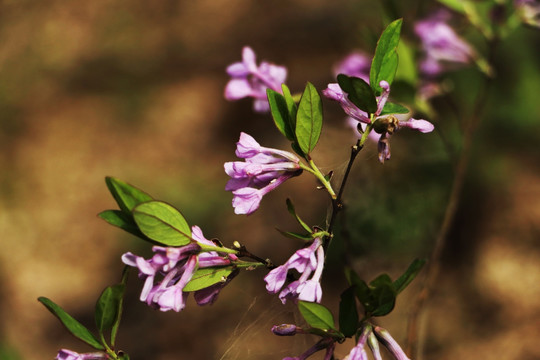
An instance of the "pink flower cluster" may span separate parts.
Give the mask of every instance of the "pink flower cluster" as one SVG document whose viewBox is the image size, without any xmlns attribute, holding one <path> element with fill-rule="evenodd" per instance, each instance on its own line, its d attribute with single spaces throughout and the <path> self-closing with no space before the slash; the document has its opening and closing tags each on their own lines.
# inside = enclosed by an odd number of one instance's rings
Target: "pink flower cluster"
<svg viewBox="0 0 540 360">
<path fill-rule="evenodd" d="M 130 252 L 124 254 L 121 259 L 125 264 L 139 269 L 139 277 L 145 280 L 143 288 L 140 296 L 140 300 L 162 311 L 174 310 L 178 312 L 184 308 L 188 293 L 183 290 L 198 268 L 204 268 L 226 266 L 239 259 L 234 255 L 230 254 L 226 256 L 221 255 L 214 251 L 206 252 L 201 252 L 200 244 L 215 246 L 213 242 L 205 238 L 199 226 L 192 226 L 192 238 L 196 241 L 181 247 L 166 247 L 156 246 L 152 248 L 154 255 L 147 260 Z M 198 305 L 212 304 L 216 299 L 221 289 L 226 285 L 227 281 L 199 290 L 195 292 L 194 296 Z"/>
</svg>

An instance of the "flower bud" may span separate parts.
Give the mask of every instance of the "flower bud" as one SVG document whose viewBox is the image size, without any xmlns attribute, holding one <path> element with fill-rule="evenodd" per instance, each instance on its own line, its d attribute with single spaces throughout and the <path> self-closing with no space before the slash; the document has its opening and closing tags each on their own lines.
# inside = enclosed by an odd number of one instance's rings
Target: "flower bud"
<svg viewBox="0 0 540 360">
<path fill-rule="evenodd" d="M 374 326 L 374 332 L 376 337 L 387 349 L 390 352 L 394 359 L 399 360 L 410 360 L 402 349 L 399 345 L 393 338 L 388 331 L 378 326 Z"/>
<path fill-rule="evenodd" d="M 282 325 L 277 325 L 273 326 L 271 330 L 275 335 L 282 336 L 292 336 L 296 334 L 299 329 L 296 325 L 292 324 L 280 324 Z"/>
</svg>

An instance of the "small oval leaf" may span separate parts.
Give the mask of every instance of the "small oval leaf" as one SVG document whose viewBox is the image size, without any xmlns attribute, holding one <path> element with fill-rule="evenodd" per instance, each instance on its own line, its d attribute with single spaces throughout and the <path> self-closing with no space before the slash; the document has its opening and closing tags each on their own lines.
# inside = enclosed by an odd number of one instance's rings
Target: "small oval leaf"
<svg viewBox="0 0 540 360">
<path fill-rule="evenodd" d="M 138 205 L 133 209 L 132 214 L 137 225 L 143 234 L 155 241 L 164 245 L 171 246 L 181 246 L 190 243 L 191 239 L 191 232 L 190 228 L 182 214 L 174 207 L 166 203 L 159 201 L 150 201 Z"/>
<path fill-rule="evenodd" d="M 334 321 L 333 317 L 331 313 L 327 308 L 320 304 L 311 302 L 299 301 L 298 306 L 300 312 L 305 320 L 311 327 L 324 330 L 336 330 L 334 326 Z"/>
<path fill-rule="evenodd" d="M 348 95 L 348 99 L 360 109 L 366 112 L 371 114 L 376 112 L 377 108 L 377 101 L 372 89 L 364 80 L 356 77 L 350 77 L 340 73 L 337 77 L 338 84 Z"/>
<path fill-rule="evenodd" d="M 183 291 L 187 292 L 191 292 L 206 288 L 220 282 L 224 282 L 229 275 L 234 271 L 234 267 L 224 267 L 222 268 L 206 268 L 198 269 L 193 275 L 191 279 L 183 289 Z"/>
<path fill-rule="evenodd" d="M 406 114 L 410 112 L 410 110 L 406 107 L 399 104 L 388 102 L 387 101 L 380 115 L 397 114 Z"/>
</svg>

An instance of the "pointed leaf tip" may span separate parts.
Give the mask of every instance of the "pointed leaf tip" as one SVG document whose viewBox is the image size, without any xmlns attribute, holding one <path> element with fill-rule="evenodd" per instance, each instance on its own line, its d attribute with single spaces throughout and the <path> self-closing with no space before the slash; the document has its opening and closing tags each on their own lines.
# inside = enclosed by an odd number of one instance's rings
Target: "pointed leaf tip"
<svg viewBox="0 0 540 360">
<path fill-rule="evenodd" d="M 322 112 L 322 104 L 321 99 L 316 89 L 312 84 L 308 82 L 302 95 L 298 108 L 296 119 L 295 133 L 298 144 L 303 153 L 307 155 L 313 150 L 317 143 L 322 129 L 322 123 L 323 119 Z"/>
<path fill-rule="evenodd" d="M 158 201 L 150 201 L 139 204 L 134 208 L 132 213 L 135 221 L 141 232 L 149 238 L 161 244 L 169 246 L 179 246 L 186 245 L 191 242 L 191 230 L 187 222 L 179 210 L 164 202 Z"/>
<path fill-rule="evenodd" d="M 53 315 L 57 317 L 60 321 L 72 335 L 96 349 L 100 350 L 104 350 L 103 346 L 95 336 L 83 325 L 75 319 L 64 310 L 58 305 L 51 300 L 45 297 L 39 297 L 38 301 L 42 303 Z"/>
</svg>

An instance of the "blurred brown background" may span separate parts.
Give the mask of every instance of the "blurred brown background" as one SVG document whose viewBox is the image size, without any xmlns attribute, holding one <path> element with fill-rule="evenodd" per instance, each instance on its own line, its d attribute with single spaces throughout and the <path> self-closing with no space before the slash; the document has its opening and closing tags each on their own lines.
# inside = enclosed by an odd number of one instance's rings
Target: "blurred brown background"
<svg viewBox="0 0 540 360">
<path fill-rule="evenodd" d="M 299 230 L 285 211 L 285 198 L 291 197 L 304 218 L 311 224 L 325 224 L 327 201 L 323 193 L 314 192 L 315 182 L 308 175 L 293 179 L 265 198 L 260 209 L 249 217 L 233 215 L 230 193 L 222 191 L 227 180 L 222 163 L 233 160 L 235 145 L 241 130 L 252 134 L 262 145 L 287 148 L 267 115 L 253 114 L 250 100 L 228 103 L 223 98 L 226 65 L 239 60 L 242 46 L 251 45 L 260 59 L 289 67 L 288 87 L 299 93 L 308 79 L 321 91 L 332 80 L 331 66 L 354 48 L 373 51 L 374 41 L 381 30 L 381 8 L 375 2 L 338 0 L 251 1 L 247 0 L 145 1 L 134 0 L 50 1 L 0 0 L 0 319 L 0 359 L 52 359 L 60 347 L 85 352 L 91 349 L 71 337 L 35 298 L 46 295 L 93 329 L 93 306 L 103 287 L 118 281 L 122 267 L 119 256 L 126 251 L 148 253 L 148 246 L 95 217 L 100 211 L 116 207 L 102 179 L 108 175 L 118 177 L 181 209 L 190 223 L 200 225 L 207 237 L 218 237 L 228 246 L 236 239 L 254 252 L 281 264 L 300 245 L 279 235 L 274 229 Z M 535 29 L 521 29 L 514 32 L 498 49 L 495 66 L 498 74 L 474 147 L 466 185 L 443 258 L 442 273 L 425 318 L 425 359 L 540 359 L 537 343 L 540 332 L 540 214 L 539 151 L 540 35 Z M 447 200 L 452 176 L 450 160 L 436 133 L 425 135 L 405 132 L 392 139 L 393 158 L 383 166 L 377 163 L 375 146 L 366 147 L 359 158 L 348 190 L 347 225 L 340 228 L 340 236 L 349 241 L 348 253 L 355 259 L 356 268 L 368 281 L 381 271 L 396 276 L 415 258 L 429 255 Z M 269 330 L 273 324 L 294 321 L 293 308 L 264 293 L 263 271 L 244 272 L 229 285 L 212 307 L 197 307 L 191 298 L 182 313 L 154 311 L 137 300 L 142 283 L 132 276 L 117 345 L 136 359 L 277 359 L 302 353 L 315 339 L 274 337 Z M 344 125 L 342 111 L 334 104 L 325 101 L 324 133 L 314 157 L 325 170 L 343 171 L 354 136 Z M 474 88 L 482 77 L 467 69 L 448 79 L 455 88 L 453 102 L 440 100 L 435 104 L 442 116 L 439 125 L 457 145 L 461 114 L 452 110 L 474 102 Z M 395 312 L 381 321 L 401 343 L 405 339 L 406 318 L 419 286 L 414 283 L 398 301 Z M 342 250 L 338 241 L 324 277 L 325 304 L 337 311 L 338 296 L 343 286 L 339 266 Z M 404 35 L 411 40 L 412 21 L 435 4 L 406 1 L 396 8 L 405 21 Z M 337 353 L 342 358 L 351 347 L 342 345 Z"/>
</svg>

